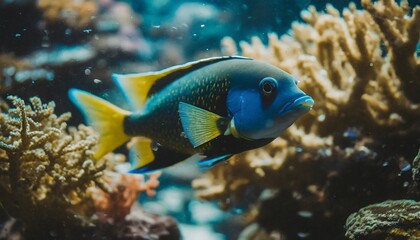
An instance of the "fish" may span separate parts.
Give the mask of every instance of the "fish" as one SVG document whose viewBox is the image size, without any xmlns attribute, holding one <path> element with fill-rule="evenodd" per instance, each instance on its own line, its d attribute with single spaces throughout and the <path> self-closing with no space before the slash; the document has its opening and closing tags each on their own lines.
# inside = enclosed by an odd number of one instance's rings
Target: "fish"
<svg viewBox="0 0 420 240">
<path fill-rule="evenodd" d="M 130 173 L 147 173 L 168 167 L 190 158 L 196 158 L 200 169 L 206 170 L 236 154 L 266 145 L 278 137 L 301 116 L 308 112 L 314 106 L 314 100 L 298 87 L 298 80 L 286 72 L 272 65 L 249 58 L 238 56 L 218 56 L 199 60 L 153 72 L 125 74 L 113 74 L 113 79 L 126 98 L 131 109 L 125 110 L 103 99 L 83 90 L 69 89 L 69 98 L 80 109 L 88 123 L 99 133 L 99 140 L 93 158 L 98 159 L 132 139 L 129 157 L 131 165 Z"/>
</svg>

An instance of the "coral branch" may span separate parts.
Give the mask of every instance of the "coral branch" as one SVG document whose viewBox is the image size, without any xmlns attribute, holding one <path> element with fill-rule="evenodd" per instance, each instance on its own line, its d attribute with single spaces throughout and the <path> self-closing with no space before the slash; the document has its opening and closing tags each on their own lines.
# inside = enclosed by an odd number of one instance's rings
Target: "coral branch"
<svg viewBox="0 0 420 240">
<path fill-rule="evenodd" d="M 413 9 L 411 17 L 407 17 L 408 7 L 408 2 L 403 0 L 400 7 L 393 1 L 379 1 L 374 4 L 369 0 L 363 0 L 362 3 L 363 7 L 367 10 L 381 30 L 381 31 L 390 47 L 392 53 L 391 57 L 397 76 L 401 79 L 402 87 L 406 93 L 408 98 L 416 103 L 420 103 L 420 97 L 417 91 L 414 90 L 420 88 L 420 66 L 414 54 L 416 49 L 416 46 L 420 38 L 420 8 L 418 5 Z"/>
<path fill-rule="evenodd" d="M 407 192 L 397 180 L 402 173 L 407 174 L 413 153 L 417 151 L 420 132 L 420 69 L 420 63 L 415 47 L 419 40 L 420 22 L 420 7 L 416 6 L 410 16 L 410 9 L 407 1 L 380 0 L 374 3 L 370 0 L 362 0 L 363 9 L 359 11 L 353 3 L 341 13 L 329 4 L 324 12 L 319 12 L 312 6 L 300 14 L 307 24 L 293 23 L 291 33 L 280 37 L 275 34 L 269 34 L 269 43 L 266 47 L 259 38 L 253 37 L 250 42 L 240 41 L 238 49 L 234 40 L 227 37 L 222 40 L 223 51 L 227 54 L 240 53 L 245 56 L 271 63 L 290 73 L 300 80 L 299 87 L 315 99 L 314 109 L 300 119 L 279 138 L 266 147 L 238 155 L 230 159 L 227 165 L 217 166 L 202 177 L 192 182 L 199 198 L 219 201 L 221 207 L 225 209 L 242 204 L 248 196 L 255 196 L 255 189 L 272 189 L 271 198 L 265 202 L 266 196 L 261 194 L 255 220 L 258 226 L 269 230 L 278 231 L 292 237 L 298 233 L 296 212 L 303 209 L 317 216 L 310 219 L 313 232 L 312 238 L 328 238 L 318 232 L 318 220 L 329 226 L 348 216 L 350 209 L 363 207 L 380 197 L 384 200 L 404 196 Z M 327 235 L 332 239 L 342 236 L 332 232 Z M 404 185 L 409 187 L 411 175 Z M 382 189 L 386 184 L 387 192 Z"/>
<path fill-rule="evenodd" d="M 158 179 L 160 173 L 150 174 L 148 181 L 144 175 L 129 175 L 121 174 L 116 171 L 116 166 L 126 161 L 124 156 L 110 153 L 98 161 L 92 161 L 93 149 L 97 143 L 96 133 L 90 128 L 83 126 L 67 128 L 66 122 L 71 114 L 65 114 L 58 116 L 54 114 L 55 103 L 43 104 L 39 98 L 30 98 L 31 105 L 25 105 L 24 101 L 16 97 L 8 97 L 14 106 L 0 116 L 0 203 L 8 214 L 24 223 L 25 229 L 24 233 L 41 238 L 46 238 L 51 231 L 58 231 L 63 238 L 72 238 L 65 235 L 68 228 L 79 228 L 77 234 L 73 233 L 68 236 L 77 236 L 93 225 L 97 225 L 101 228 L 106 228 L 112 224 L 125 225 L 128 220 L 128 216 L 140 193 L 145 192 L 149 195 L 154 195 L 159 183 Z M 107 231 L 108 236 L 113 236 L 121 234 L 118 229 L 114 231 Z M 136 221 L 132 224 L 141 224 Z"/>
</svg>

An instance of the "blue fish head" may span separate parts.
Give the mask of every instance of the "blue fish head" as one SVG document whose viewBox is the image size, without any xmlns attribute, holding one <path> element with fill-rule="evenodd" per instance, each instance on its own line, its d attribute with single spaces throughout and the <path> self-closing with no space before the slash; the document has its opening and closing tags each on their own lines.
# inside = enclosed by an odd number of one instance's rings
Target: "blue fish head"
<svg viewBox="0 0 420 240">
<path fill-rule="evenodd" d="M 296 79 L 289 74 L 277 68 L 270 67 L 266 74 L 254 72 L 242 77 L 246 84 L 241 83 L 233 84 L 228 93 L 227 102 L 229 113 L 233 118 L 236 131 L 242 137 L 250 139 L 257 139 L 276 138 L 296 120 L 311 109 L 314 103 L 313 99 L 298 88 Z"/>
</svg>

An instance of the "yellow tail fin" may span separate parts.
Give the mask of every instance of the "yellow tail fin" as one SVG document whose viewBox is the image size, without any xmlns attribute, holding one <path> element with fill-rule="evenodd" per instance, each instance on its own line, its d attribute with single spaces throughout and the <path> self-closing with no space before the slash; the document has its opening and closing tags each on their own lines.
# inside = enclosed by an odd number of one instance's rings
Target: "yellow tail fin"
<svg viewBox="0 0 420 240">
<path fill-rule="evenodd" d="M 87 92 L 75 89 L 70 89 L 69 94 L 70 98 L 75 105 L 81 110 L 89 124 L 100 134 L 99 142 L 95 152 L 94 158 L 97 160 L 109 152 L 110 152 L 125 142 L 129 140 L 130 136 L 125 135 L 123 125 L 124 118 L 131 113 L 122 109 L 121 109 L 105 100 L 91 94 Z"/>
</svg>

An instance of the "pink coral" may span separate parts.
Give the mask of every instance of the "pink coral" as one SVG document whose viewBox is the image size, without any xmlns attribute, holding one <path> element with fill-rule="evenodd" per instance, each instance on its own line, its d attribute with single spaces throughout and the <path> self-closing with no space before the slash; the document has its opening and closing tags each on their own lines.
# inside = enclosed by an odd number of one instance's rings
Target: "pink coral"
<svg viewBox="0 0 420 240">
<path fill-rule="evenodd" d="M 150 173 L 147 180 L 145 175 L 120 174 L 113 172 L 108 172 L 104 177 L 104 181 L 108 183 L 112 189 L 110 192 L 106 192 L 98 188 L 93 187 L 88 190 L 96 208 L 96 213 L 102 222 L 112 223 L 122 221 L 130 212 L 133 205 L 138 198 L 141 192 L 145 192 L 149 196 L 153 196 L 156 194 L 155 190 L 159 185 L 159 181 L 158 179 L 162 172 Z"/>
</svg>

